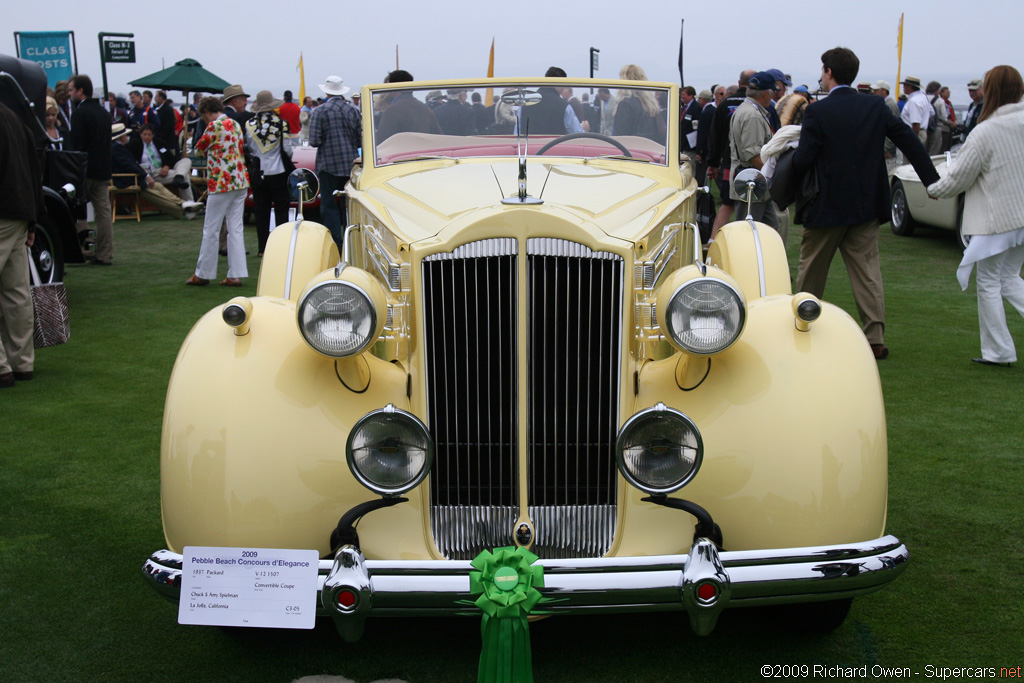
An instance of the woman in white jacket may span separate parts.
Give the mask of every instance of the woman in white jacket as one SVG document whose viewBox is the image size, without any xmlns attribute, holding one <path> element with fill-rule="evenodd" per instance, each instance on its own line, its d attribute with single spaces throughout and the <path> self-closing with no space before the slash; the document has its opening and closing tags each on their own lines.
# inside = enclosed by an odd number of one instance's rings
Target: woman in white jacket
<svg viewBox="0 0 1024 683">
<path fill-rule="evenodd" d="M 1024 101 L 1024 80 L 1014 66 L 995 66 L 986 74 L 984 82 L 985 101 L 978 125 L 967 139 L 944 178 L 928 187 L 931 197 L 952 197 L 966 190 L 962 232 L 972 236 L 958 271 L 958 280 L 966 291 L 972 267 L 977 264 L 977 290 L 982 357 L 971 360 L 985 365 L 1008 366 L 1017 360 L 1014 344 L 1008 329 L 1002 299 L 1006 299 L 1024 317 L 1024 281 L 1020 276 L 1024 258 Z"/>
</svg>

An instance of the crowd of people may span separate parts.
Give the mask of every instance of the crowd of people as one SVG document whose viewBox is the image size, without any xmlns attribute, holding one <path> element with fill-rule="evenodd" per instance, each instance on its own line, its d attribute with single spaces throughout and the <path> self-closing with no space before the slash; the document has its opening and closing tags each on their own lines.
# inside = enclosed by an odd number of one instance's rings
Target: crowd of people
<svg viewBox="0 0 1024 683">
<path fill-rule="evenodd" d="M 727 221 L 744 218 L 749 208 L 729 182 L 744 168 L 760 169 L 791 198 L 780 206 L 770 197 L 750 204 L 750 215 L 787 237 L 791 202 L 803 226 L 796 289 L 822 297 L 830 264 L 837 250 L 843 256 L 866 337 L 877 360 L 886 359 L 884 302 L 877 241 L 879 226 L 889 220 L 889 180 L 898 163 L 911 163 L 933 197 L 966 194 L 964 233 L 973 236 L 958 273 L 963 288 L 976 265 L 982 354 L 975 362 L 1005 366 L 1017 360 L 1001 304 L 1004 297 L 1024 316 L 1024 194 L 1019 191 L 1024 175 L 1024 85 L 1017 70 L 1003 65 L 966 84 L 973 102 L 961 122 L 949 101 L 949 87 L 907 76 L 901 83 L 906 94 L 895 100 L 887 80 L 855 83 L 860 61 L 850 49 L 836 48 L 823 53 L 819 87 L 796 86 L 781 69 L 744 70 L 735 85 L 715 84 L 698 92 L 692 85 L 681 88 L 679 150 L 694 159 L 697 179 L 718 182 L 721 205 L 710 222 L 709 243 Z M 218 255 L 227 256 L 227 272 L 220 285 L 237 287 L 248 274 L 241 228 L 245 197 L 251 188 L 255 209 L 258 255 L 262 256 L 272 226 L 287 221 L 292 151 L 299 135 L 318 150 L 315 169 L 321 181 L 323 222 L 341 249 L 346 205 L 333 199 L 346 186 L 362 142 L 362 119 L 358 99 L 337 75 L 318 85 L 323 97 L 296 103 L 288 90 L 280 100 L 264 89 L 248 109 L 250 96 L 240 84 L 228 87 L 221 96 L 196 97 L 178 109 L 164 91 L 131 91 L 127 100 L 111 93 L 101 102 L 88 75 L 57 83 L 47 98 L 45 124 L 49 145 L 87 153 L 86 190 L 94 211 L 96 231 L 93 265 L 110 266 L 114 260 L 110 184 L 138 186 L 142 196 L 167 215 L 189 219 L 206 210 L 197 267 L 185 284 L 204 287 L 217 277 Z M 465 90 L 433 91 L 422 102 L 401 91 L 373 103 L 371 110 L 379 141 L 401 131 L 456 135 L 512 134 L 525 124 L 531 134 L 599 133 L 606 135 L 638 135 L 665 142 L 665 103 L 644 90 L 598 88 L 592 103 L 587 92 L 577 99 L 571 87 L 539 87 L 540 100 L 520 117 L 499 98 L 489 107 Z M 20 189 L 21 202 L 7 202 L 0 214 L 0 282 L 3 286 L 4 349 L 0 354 L 0 388 L 31 377 L 31 352 L 25 350 L 23 282 L 28 271 L 11 255 L 33 239 L 29 228 L 39 216 L 29 191 Z M 206 155 L 206 206 L 195 201 L 189 152 Z M 961 160 L 940 180 L 930 158 L 962 140 Z M 622 80 L 648 80 L 641 66 L 625 65 L 619 75 Z M 16 125 L 5 122 L 5 150 L 21 144 Z M 396 69 L 385 78 L 390 83 L 413 81 L 411 73 Z M 544 76 L 564 79 L 566 71 L 552 66 Z M 812 186 L 794 179 L 812 177 Z"/>
</svg>

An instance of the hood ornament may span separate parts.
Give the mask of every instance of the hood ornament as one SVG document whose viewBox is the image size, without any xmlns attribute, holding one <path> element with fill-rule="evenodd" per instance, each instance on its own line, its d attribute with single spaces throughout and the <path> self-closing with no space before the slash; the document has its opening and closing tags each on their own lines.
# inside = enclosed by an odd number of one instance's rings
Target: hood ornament
<svg viewBox="0 0 1024 683">
<path fill-rule="evenodd" d="M 531 197 L 527 192 L 527 167 L 528 137 L 528 120 L 525 129 L 525 133 L 521 116 L 522 107 L 534 105 L 540 102 L 542 98 L 539 92 L 519 88 L 515 88 L 501 95 L 501 102 L 515 108 L 517 124 L 516 125 L 518 164 L 518 195 L 502 199 L 501 203 L 511 205 L 535 205 L 544 203 L 542 199 Z"/>
</svg>

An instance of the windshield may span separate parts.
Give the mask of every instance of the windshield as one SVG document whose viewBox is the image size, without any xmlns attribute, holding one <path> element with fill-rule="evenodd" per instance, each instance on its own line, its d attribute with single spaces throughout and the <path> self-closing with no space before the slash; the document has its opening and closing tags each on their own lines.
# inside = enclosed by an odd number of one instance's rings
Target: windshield
<svg viewBox="0 0 1024 683">
<path fill-rule="evenodd" d="M 578 83 L 524 82 L 497 86 L 471 85 L 448 88 L 415 88 L 372 92 L 374 158 L 377 166 L 429 158 L 516 157 L 522 143 L 525 154 L 585 158 L 610 157 L 665 165 L 669 89 L 665 87 L 607 88 Z"/>
</svg>

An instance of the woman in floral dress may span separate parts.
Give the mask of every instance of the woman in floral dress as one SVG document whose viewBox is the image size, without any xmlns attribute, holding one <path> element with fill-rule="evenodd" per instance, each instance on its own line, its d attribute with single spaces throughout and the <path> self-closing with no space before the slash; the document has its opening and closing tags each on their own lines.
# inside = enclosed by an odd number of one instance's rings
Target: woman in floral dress
<svg viewBox="0 0 1024 683">
<path fill-rule="evenodd" d="M 207 154 L 207 173 L 208 193 L 202 242 L 195 273 L 186 281 L 188 285 L 206 285 L 216 277 L 220 228 L 225 219 L 227 227 L 228 268 L 226 277 L 220 284 L 226 286 L 241 286 L 241 278 L 248 277 L 243 236 L 243 219 L 244 203 L 249 183 L 243 152 L 244 137 L 241 125 L 224 115 L 224 106 L 216 97 L 207 97 L 199 102 L 198 113 L 207 124 L 205 132 L 196 145 L 197 152 Z"/>
</svg>

